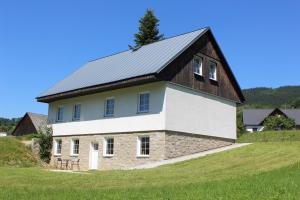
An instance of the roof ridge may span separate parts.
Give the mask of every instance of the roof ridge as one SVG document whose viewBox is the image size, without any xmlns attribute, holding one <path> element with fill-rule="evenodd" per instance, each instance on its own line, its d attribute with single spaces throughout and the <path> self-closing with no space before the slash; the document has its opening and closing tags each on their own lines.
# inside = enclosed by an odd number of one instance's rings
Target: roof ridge
<svg viewBox="0 0 300 200">
<path fill-rule="evenodd" d="M 184 35 L 192 33 L 198 31 L 208 29 L 210 29 L 210 27 L 208 26 L 205 27 L 196 29 L 196 30 L 191 31 L 187 32 L 172 36 L 165 38 L 161 40 L 160 40 L 147 44 L 140 46 L 143 47 L 154 44 L 160 42 L 170 39 Z M 127 49 L 129 50 L 125 50 L 118 52 L 112 54 L 97 58 L 90 60 L 87 62 L 92 62 L 103 59 L 109 57 L 117 55 L 128 51 L 132 51 L 132 49 Z"/>
<path fill-rule="evenodd" d="M 47 115 L 38 113 L 30 112 L 26 112 L 26 114 L 30 114 L 44 116 L 49 116 Z"/>
</svg>

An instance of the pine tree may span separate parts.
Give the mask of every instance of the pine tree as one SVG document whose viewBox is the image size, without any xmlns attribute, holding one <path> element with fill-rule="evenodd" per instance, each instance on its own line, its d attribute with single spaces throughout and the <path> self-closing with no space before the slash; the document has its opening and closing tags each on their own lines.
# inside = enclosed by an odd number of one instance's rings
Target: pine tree
<svg viewBox="0 0 300 200">
<path fill-rule="evenodd" d="M 139 21 L 140 25 L 139 28 L 139 32 L 136 34 L 134 34 L 136 46 L 137 47 L 157 41 L 163 39 L 163 34 L 159 34 L 159 28 L 158 30 L 159 22 L 158 24 L 159 21 L 155 16 L 153 12 L 153 10 L 147 9 L 146 13 Z"/>
</svg>

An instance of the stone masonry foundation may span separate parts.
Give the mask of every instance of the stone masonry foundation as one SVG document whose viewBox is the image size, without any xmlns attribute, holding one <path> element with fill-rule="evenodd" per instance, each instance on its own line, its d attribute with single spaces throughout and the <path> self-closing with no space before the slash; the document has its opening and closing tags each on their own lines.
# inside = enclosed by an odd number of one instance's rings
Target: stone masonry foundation
<svg viewBox="0 0 300 200">
<path fill-rule="evenodd" d="M 125 169 L 144 164 L 153 162 L 191 154 L 232 144 L 234 140 L 216 138 L 193 134 L 173 132 L 169 131 L 154 131 L 156 132 L 134 133 L 123 133 L 105 134 L 91 135 L 69 136 L 57 136 L 53 137 L 53 141 L 60 138 L 62 141 L 62 146 L 61 155 L 55 155 L 53 147 L 51 163 L 55 165 L 58 157 L 65 159 L 72 159 L 71 152 L 71 143 L 72 139 L 79 139 L 79 153 L 76 158 L 80 159 L 80 170 L 90 170 L 90 161 L 91 143 L 99 143 L 98 164 L 98 169 L 102 170 L 121 169 Z M 150 152 L 149 156 L 140 157 L 137 155 L 138 137 L 143 135 L 150 136 Z M 104 145 L 105 138 L 114 138 L 114 155 L 109 157 L 104 155 Z"/>
</svg>

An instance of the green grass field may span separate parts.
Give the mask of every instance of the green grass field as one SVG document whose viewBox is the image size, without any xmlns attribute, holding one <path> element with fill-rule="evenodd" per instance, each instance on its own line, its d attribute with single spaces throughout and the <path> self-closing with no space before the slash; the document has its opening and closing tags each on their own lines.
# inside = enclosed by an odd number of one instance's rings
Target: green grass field
<svg viewBox="0 0 300 200">
<path fill-rule="evenodd" d="M 6 137 L 4 138 L 0 138 L 0 166 L 21 167 L 33 167 L 37 165 L 38 164 L 38 160 L 32 155 L 31 150 L 26 147 L 25 145 L 21 144 L 20 140 L 14 137 Z"/>
<path fill-rule="evenodd" d="M 251 142 L 249 143 L 256 142 L 274 142 L 293 141 L 300 141 L 300 131 L 294 130 L 290 130 L 292 131 L 267 131 L 250 133 L 244 134 L 240 137 L 238 138 L 237 142 Z"/>
<path fill-rule="evenodd" d="M 285 141 L 283 142 L 263 142 L 252 144 L 248 146 L 216 154 L 201 158 L 146 170 L 116 171 L 104 171 L 68 174 L 70 173 L 65 173 L 51 172 L 44 168 L 38 167 L 22 167 L 18 168 L 7 165 L 1 165 L 0 170 L 0 199 L 206 199 L 293 199 L 300 199 L 300 141 Z M 4 144 L 0 142 L 0 147 Z M 0 154 L 0 161 L 2 158 Z"/>
</svg>

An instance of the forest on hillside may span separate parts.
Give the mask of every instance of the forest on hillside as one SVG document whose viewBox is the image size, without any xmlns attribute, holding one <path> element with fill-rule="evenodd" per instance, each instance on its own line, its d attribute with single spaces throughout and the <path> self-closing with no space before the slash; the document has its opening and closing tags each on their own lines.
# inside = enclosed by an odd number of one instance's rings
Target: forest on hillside
<svg viewBox="0 0 300 200">
<path fill-rule="evenodd" d="M 272 108 L 276 107 L 283 108 L 300 108 L 300 86 L 281 86 L 283 87 L 273 88 L 261 87 L 246 89 L 243 90 L 243 93 L 246 99 L 246 102 L 242 105 L 243 107 L 262 108 Z"/>
<path fill-rule="evenodd" d="M 0 132 L 4 132 L 11 133 L 15 127 L 17 123 L 18 123 L 21 118 L 11 118 L 13 119 L 4 118 L 0 117 Z"/>
</svg>

